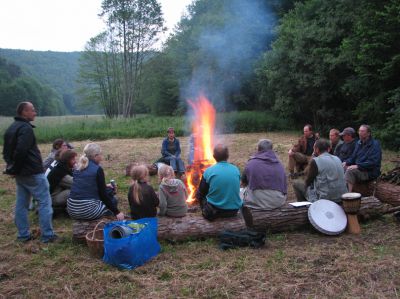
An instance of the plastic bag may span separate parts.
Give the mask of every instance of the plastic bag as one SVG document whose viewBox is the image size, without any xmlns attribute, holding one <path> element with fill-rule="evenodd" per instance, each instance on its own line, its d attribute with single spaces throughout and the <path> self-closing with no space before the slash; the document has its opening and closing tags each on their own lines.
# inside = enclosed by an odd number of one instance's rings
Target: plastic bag
<svg viewBox="0 0 400 299">
<path fill-rule="evenodd" d="M 144 264 L 159 253 L 161 248 L 157 240 L 157 235 L 158 223 L 157 218 L 144 218 L 142 219 L 134 220 L 116 221 L 106 224 L 104 228 L 104 252 L 103 261 L 109 264 L 125 269 L 133 269 Z M 112 238 L 110 233 L 114 226 L 126 226 L 130 227 L 135 226 L 138 224 L 143 224 L 144 226 L 140 226 L 141 228 L 137 233 L 133 233 L 124 238 Z"/>
</svg>

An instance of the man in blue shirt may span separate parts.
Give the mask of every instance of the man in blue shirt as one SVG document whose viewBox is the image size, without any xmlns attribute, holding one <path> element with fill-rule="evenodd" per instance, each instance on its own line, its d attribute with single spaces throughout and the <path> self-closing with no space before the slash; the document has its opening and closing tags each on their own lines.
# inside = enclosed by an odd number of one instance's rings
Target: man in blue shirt
<svg viewBox="0 0 400 299">
<path fill-rule="evenodd" d="M 343 165 L 345 169 L 345 179 L 348 186 L 349 192 L 351 192 L 355 183 L 368 181 L 375 179 L 380 176 L 380 172 L 382 153 L 380 145 L 378 141 L 372 138 L 370 125 L 361 125 L 358 132 L 360 138 L 350 158 L 344 160 Z"/>
<path fill-rule="evenodd" d="M 197 200 L 200 202 L 200 206 L 202 210 L 203 217 L 211 221 L 217 218 L 234 217 L 242 205 L 242 201 L 239 196 L 240 188 L 240 172 L 237 167 L 227 162 L 229 155 L 228 149 L 225 145 L 219 144 L 214 147 L 213 156 L 217 163 L 211 167 L 207 168 L 203 175 L 198 189 L 196 195 Z"/>
</svg>

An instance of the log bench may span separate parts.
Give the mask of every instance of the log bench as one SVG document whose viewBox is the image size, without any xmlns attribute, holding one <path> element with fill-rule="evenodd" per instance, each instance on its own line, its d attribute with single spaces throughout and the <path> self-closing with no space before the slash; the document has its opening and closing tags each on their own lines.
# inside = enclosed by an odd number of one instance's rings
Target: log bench
<svg viewBox="0 0 400 299">
<path fill-rule="evenodd" d="M 376 180 L 365 183 L 358 183 L 353 186 L 353 192 L 357 192 L 362 194 L 362 196 L 373 196 L 377 198 L 382 202 L 387 203 L 393 206 L 400 206 L 400 186 L 396 185 L 384 181 Z"/>
<path fill-rule="evenodd" d="M 239 231 L 248 228 L 260 231 L 281 232 L 299 229 L 309 224 L 308 215 L 308 207 L 294 207 L 288 204 L 280 208 L 272 210 L 256 210 L 244 207 L 242 214 L 232 218 L 218 219 L 212 222 L 206 220 L 199 214 L 189 213 L 184 217 L 180 218 L 160 217 L 158 223 L 158 238 L 162 240 L 170 240 L 177 241 L 192 238 L 198 239 L 208 237 L 214 237 L 224 230 Z M 384 203 L 373 197 L 367 197 L 362 199 L 361 206 L 359 214 L 361 218 L 370 218 L 375 216 L 393 212 L 400 209 L 400 207 L 395 208 L 390 205 Z M 93 221 L 73 221 L 73 240 L 80 242 L 85 241 L 86 233 L 93 230 L 96 225 L 100 220 Z M 110 222 L 114 219 L 101 219 L 106 222 Z"/>
</svg>

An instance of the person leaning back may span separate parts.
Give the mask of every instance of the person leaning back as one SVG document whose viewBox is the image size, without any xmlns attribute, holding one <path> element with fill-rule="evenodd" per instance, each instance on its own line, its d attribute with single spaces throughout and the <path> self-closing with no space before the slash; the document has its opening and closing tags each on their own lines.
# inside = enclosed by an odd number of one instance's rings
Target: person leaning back
<svg viewBox="0 0 400 299">
<path fill-rule="evenodd" d="M 293 176 L 296 167 L 297 172 L 302 172 L 308 164 L 310 160 L 313 153 L 313 147 L 315 142 L 318 138 L 314 133 L 311 124 L 306 124 L 303 129 L 303 136 L 299 139 L 297 144 L 296 144 L 290 149 L 288 153 L 289 157 L 289 161 L 288 166 L 290 174 Z"/>
<path fill-rule="evenodd" d="M 39 206 L 38 210 L 41 235 L 41 241 L 45 243 L 57 241 L 58 236 L 54 234 L 52 223 L 52 217 L 53 213 L 48 181 L 44 173 L 42 158 L 36 140 L 33 130 L 34 126 L 29 122 L 34 121 L 36 114 L 35 108 L 31 102 L 21 102 L 17 107 L 17 115 L 15 120 L 5 132 L 4 139 L 3 157 L 6 162 L 6 168 L 5 173 L 15 177 L 16 185 L 16 194 L 15 223 L 18 230 L 18 241 L 26 242 L 32 239 L 29 226 L 28 213 L 29 203 L 32 196 L 39 201 Z"/>
</svg>

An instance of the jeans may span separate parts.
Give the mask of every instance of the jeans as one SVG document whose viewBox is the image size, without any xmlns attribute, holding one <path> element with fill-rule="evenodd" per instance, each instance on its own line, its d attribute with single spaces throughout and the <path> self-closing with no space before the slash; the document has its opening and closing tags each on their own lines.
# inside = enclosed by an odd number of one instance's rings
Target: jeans
<svg viewBox="0 0 400 299">
<path fill-rule="evenodd" d="M 164 157 L 164 158 L 174 170 L 176 172 L 181 173 L 185 173 L 185 167 L 183 162 L 181 159 L 174 156 L 166 156 L 168 157 Z"/>
<path fill-rule="evenodd" d="M 17 189 L 16 196 L 15 219 L 15 223 L 18 230 L 18 239 L 29 239 L 31 235 L 30 235 L 28 215 L 28 211 L 31 195 L 38 200 L 38 204 L 39 221 L 41 233 L 41 241 L 47 241 L 53 237 L 54 235 L 52 224 L 52 217 L 53 213 L 51 197 L 49 191 L 49 184 L 47 179 L 43 173 L 29 176 L 15 176 Z"/>
</svg>

